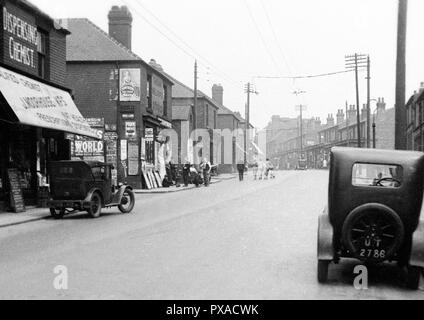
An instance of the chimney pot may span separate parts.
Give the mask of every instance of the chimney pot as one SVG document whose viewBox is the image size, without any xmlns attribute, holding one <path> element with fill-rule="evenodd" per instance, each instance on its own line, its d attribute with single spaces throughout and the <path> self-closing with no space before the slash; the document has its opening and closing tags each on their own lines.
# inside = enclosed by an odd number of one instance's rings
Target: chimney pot
<svg viewBox="0 0 424 320">
<path fill-rule="evenodd" d="M 224 89 L 222 85 L 220 84 L 214 84 L 212 88 L 212 99 L 221 105 L 223 105 L 223 99 Z"/>
<path fill-rule="evenodd" d="M 109 35 L 119 42 L 123 45 L 130 50 L 132 49 L 132 22 L 133 20 L 132 15 L 127 6 L 121 6 L 121 7 L 114 5 L 109 12 L 108 16 L 109 22 Z"/>
</svg>

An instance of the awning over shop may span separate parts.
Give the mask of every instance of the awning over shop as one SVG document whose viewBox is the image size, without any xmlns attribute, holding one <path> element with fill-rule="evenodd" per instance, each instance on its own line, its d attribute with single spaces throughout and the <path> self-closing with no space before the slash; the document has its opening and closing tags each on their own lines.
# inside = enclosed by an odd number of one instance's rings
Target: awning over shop
<svg viewBox="0 0 424 320">
<path fill-rule="evenodd" d="M 0 92 L 18 119 L 20 123 L 28 125 L 67 132 L 89 137 L 98 138 L 95 130 L 92 129 L 79 111 L 68 92 L 58 89 L 14 72 L 4 68 L 0 67 Z"/>
</svg>

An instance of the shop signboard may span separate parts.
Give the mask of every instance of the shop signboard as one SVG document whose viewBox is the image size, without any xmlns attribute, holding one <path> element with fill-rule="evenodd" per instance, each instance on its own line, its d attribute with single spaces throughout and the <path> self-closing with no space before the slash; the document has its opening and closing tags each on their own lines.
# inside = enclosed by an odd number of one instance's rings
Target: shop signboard
<svg viewBox="0 0 424 320">
<path fill-rule="evenodd" d="M 120 101 L 129 102 L 137 102 L 141 101 L 141 74 L 140 69 L 133 68 L 131 69 L 120 69 L 120 84 L 119 88 L 120 94 Z"/>
<path fill-rule="evenodd" d="M 0 66 L 0 91 L 18 119 L 23 124 L 45 128 L 97 138 L 97 132 L 91 128 L 76 106 L 71 96 L 68 92 L 45 84 L 4 68 Z"/>
<path fill-rule="evenodd" d="M 2 12 L 3 22 L 3 45 L 4 61 L 8 64 L 35 75 L 38 75 L 38 61 L 37 48 L 40 36 L 38 32 L 34 15 L 29 14 L 11 3 L 6 3 L 3 8 Z"/>
<path fill-rule="evenodd" d="M 84 156 L 82 157 L 89 156 L 104 156 L 104 143 L 103 141 L 93 140 L 75 140 L 74 143 L 74 156 Z"/>
<path fill-rule="evenodd" d="M 105 123 L 104 118 L 86 118 L 87 123 L 89 124 L 91 128 L 103 128 L 105 127 Z"/>
</svg>

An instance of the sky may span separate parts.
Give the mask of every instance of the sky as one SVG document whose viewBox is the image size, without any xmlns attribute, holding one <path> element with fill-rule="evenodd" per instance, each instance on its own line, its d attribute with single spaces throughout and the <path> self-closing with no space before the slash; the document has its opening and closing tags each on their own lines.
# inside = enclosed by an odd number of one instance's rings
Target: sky
<svg viewBox="0 0 424 320">
<path fill-rule="evenodd" d="M 133 51 L 148 62 L 153 58 L 172 76 L 191 87 L 194 81 L 194 60 L 199 61 L 199 90 L 211 96 L 211 87 L 215 82 L 224 86 L 224 104 L 233 111 L 239 111 L 244 115 L 247 97 L 244 91 L 245 84 L 251 82 L 258 94 L 251 94 L 251 122 L 258 128 L 264 128 L 274 114 L 284 117 L 297 117 L 297 105 L 307 105 L 306 118 L 319 117 L 325 124 L 328 114 L 336 114 L 338 109 L 345 109 L 346 102 L 350 105 L 356 104 L 354 73 L 345 73 L 323 77 L 293 80 L 289 79 L 271 79 L 266 77 L 291 77 L 315 75 L 345 71 L 345 56 L 356 53 L 369 54 L 371 61 L 371 99 L 384 97 L 388 108 L 392 108 L 395 103 L 397 0 L 172 0 L 29 0 L 54 18 L 86 17 L 106 31 L 108 27 L 107 15 L 112 5 L 127 5 L 133 16 Z M 421 33 L 424 28 L 424 19 L 420 16 L 424 9 L 424 0 L 409 0 L 407 50 L 407 98 L 417 90 L 424 79 L 424 44 Z M 365 70 L 360 73 L 360 104 L 366 104 L 366 75 Z M 306 92 L 296 96 L 295 91 Z"/>
</svg>

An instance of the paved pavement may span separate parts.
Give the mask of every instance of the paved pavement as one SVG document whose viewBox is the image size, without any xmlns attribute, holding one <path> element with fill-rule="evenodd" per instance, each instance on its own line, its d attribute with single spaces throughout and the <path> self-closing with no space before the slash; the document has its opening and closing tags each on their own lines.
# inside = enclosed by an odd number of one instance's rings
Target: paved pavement
<svg viewBox="0 0 424 320">
<path fill-rule="evenodd" d="M 30 223 L 41 220 L 48 219 L 51 217 L 48 209 L 44 208 L 27 208 L 27 211 L 23 213 L 0 213 L 0 228 L 8 227 L 21 224 Z M 187 187 L 182 186 L 178 188 L 174 186 L 169 188 L 161 188 L 149 190 L 134 190 L 136 194 L 162 194 L 189 191 L 197 188 L 195 187 L 197 186 L 191 185 Z M 236 175 L 232 174 L 224 174 L 217 177 L 213 177 L 211 183 L 214 184 L 229 180 L 236 178 Z"/>
<path fill-rule="evenodd" d="M 7 275 L 0 278 L 0 298 L 49 299 L 269 299 L 424 299 L 424 291 L 409 291 L 401 287 L 396 267 L 386 266 L 371 271 L 370 290 L 360 291 L 353 288 L 353 261 L 330 267 L 330 284 L 318 285 L 316 278 L 316 236 L 318 215 L 325 205 L 329 172 L 321 171 L 303 172 L 279 172 L 276 180 L 254 182 L 250 179 L 242 183 L 232 180 L 190 192 L 153 195 L 138 195 L 136 209 L 133 214 L 122 215 L 116 210 L 106 211 L 100 219 L 92 220 L 83 215 L 69 216 L 62 221 L 46 220 L 0 229 L 0 274 Z M 59 265 L 65 266 L 69 277 L 68 290 L 58 291 L 53 286 L 56 275 L 53 270 Z"/>
</svg>

